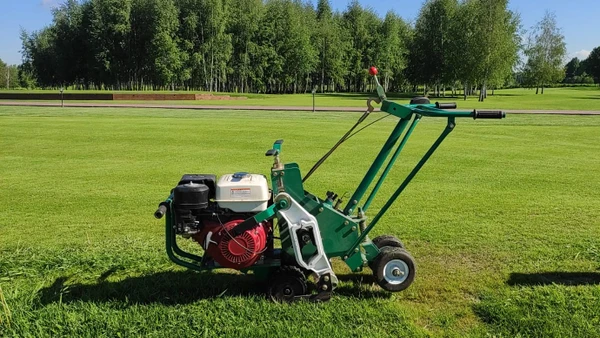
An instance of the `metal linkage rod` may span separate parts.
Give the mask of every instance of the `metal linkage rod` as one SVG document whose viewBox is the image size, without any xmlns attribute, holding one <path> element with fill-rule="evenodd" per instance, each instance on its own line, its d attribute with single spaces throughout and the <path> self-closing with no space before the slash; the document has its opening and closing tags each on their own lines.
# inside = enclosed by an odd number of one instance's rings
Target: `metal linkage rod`
<svg viewBox="0 0 600 338">
<path fill-rule="evenodd" d="M 350 255 L 354 253 L 354 249 L 360 244 L 380 219 L 387 211 L 422 167 L 428 160 L 447 136 L 455 127 L 455 117 L 448 117 L 448 122 L 445 129 L 423 157 L 417 164 L 390 198 L 378 213 L 374 217 L 373 219 L 361 234 L 346 255 Z"/>
<path fill-rule="evenodd" d="M 372 182 L 387 158 L 393 148 L 398 141 L 402 133 L 411 119 L 401 119 L 393 130 L 369 169 L 361 182 L 344 209 L 344 214 L 350 215 Z"/>
<path fill-rule="evenodd" d="M 171 224 L 172 212 L 170 208 L 167 210 L 165 226 L 166 234 L 166 249 L 168 257 L 174 262 L 180 265 L 191 269 L 200 271 L 201 270 L 200 266 L 183 260 L 176 256 L 175 254 L 189 259 L 198 262 L 198 263 L 202 261 L 202 257 L 191 254 L 184 251 L 179 248 L 177 244 L 175 232 Z"/>
<path fill-rule="evenodd" d="M 413 120 L 406 133 L 402 139 L 399 145 L 394 153 L 391 158 L 372 191 L 362 208 L 364 212 L 366 212 L 375 196 L 383 183 L 385 179 L 404 147 L 420 119 L 421 119 L 421 116 L 417 114 Z"/>
</svg>

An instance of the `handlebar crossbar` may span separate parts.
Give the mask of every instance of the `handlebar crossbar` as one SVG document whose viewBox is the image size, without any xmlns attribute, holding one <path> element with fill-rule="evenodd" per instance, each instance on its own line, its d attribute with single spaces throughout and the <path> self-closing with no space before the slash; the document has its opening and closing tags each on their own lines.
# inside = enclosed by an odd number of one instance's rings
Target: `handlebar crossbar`
<svg viewBox="0 0 600 338">
<path fill-rule="evenodd" d="M 505 113 L 502 111 L 480 111 L 476 110 L 470 111 L 451 111 L 439 108 L 437 107 L 448 107 L 445 109 L 453 109 L 454 104 L 407 104 L 405 105 L 386 100 L 382 101 L 381 111 L 383 111 L 404 119 L 410 119 L 413 114 L 430 117 L 452 117 L 456 118 L 469 117 L 476 119 L 486 118 L 489 119 L 501 119 L 505 117 Z"/>
</svg>

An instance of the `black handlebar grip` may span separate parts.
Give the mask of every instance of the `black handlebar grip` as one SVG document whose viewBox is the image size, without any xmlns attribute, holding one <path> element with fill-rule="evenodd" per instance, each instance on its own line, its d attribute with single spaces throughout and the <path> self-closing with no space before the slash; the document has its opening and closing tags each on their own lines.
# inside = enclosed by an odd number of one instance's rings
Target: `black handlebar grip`
<svg viewBox="0 0 600 338">
<path fill-rule="evenodd" d="M 436 102 L 435 104 L 437 109 L 455 109 L 457 108 L 457 104 L 455 102 L 451 102 L 445 103 Z"/>
<path fill-rule="evenodd" d="M 163 217 L 167 210 L 167 209 L 166 205 L 162 204 L 161 204 L 155 212 L 154 215 L 155 218 L 160 219 Z"/>
<path fill-rule="evenodd" d="M 473 118 L 476 119 L 480 118 L 485 119 L 500 119 L 505 118 L 505 112 L 501 111 L 480 111 L 474 110 L 473 114 Z"/>
</svg>

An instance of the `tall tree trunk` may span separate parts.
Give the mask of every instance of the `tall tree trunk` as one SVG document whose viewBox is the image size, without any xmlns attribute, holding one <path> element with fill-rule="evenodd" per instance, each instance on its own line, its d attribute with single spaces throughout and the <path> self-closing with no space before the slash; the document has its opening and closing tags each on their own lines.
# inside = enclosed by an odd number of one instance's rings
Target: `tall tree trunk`
<svg viewBox="0 0 600 338">
<path fill-rule="evenodd" d="M 325 92 L 324 91 L 325 71 L 325 51 L 327 47 L 326 40 L 327 39 L 324 39 L 323 44 L 323 48 L 321 62 L 321 81 L 320 85 L 321 89 L 321 93 Z"/>
<path fill-rule="evenodd" d="M 209 83 L 208 81 L 209 79 L 207 75 L 206 62 L 205 63 L 203 59 L 202 65 L 203 63 L 203 74 L 205 90 L 209 88 Z"/>
<path fill-rule="evenodd" d="M 480 88 L 479 95 L 479 102 L 483 102 L 485 98 L 486 85 L 485 81 L 484 81 Z"/>
<path fill-rule="evenodd" d="M 386 74 L 384 77 L 384 90 L 387 91 L 389 86 L 389 74 Z"/>
<path fill-rule="evenodd" d="M 467 88 L 468 86 L 466 82 L 464 84 L 463 93 L 464 97 L 463 98 L 465 102 L 467 98 Z"/>
<path fill-rule="evenodd" d="M 213 91 L 214 73 L 214 52 L 211 47 L 211 55 L 210 74 L 210 84 L 209 91 L 211 92 Z"/>
<path fill-rule="evenodd" d="M 539 87 L 536 86 L 536 95 L 537 95 L 539 91 Z"/>
<path fill-rule="evenodd" d="M 544 85 L 542 85 L 541 89 L 541 93 L 543 96 L 544 92 Z"/>
<path fill-rule="evenodd" d="M 325 88 L 324 84 L 325 78 L 324 65 L 321 70 L 321 93 L 324 93 L 324 86 Z"/>
</svg>

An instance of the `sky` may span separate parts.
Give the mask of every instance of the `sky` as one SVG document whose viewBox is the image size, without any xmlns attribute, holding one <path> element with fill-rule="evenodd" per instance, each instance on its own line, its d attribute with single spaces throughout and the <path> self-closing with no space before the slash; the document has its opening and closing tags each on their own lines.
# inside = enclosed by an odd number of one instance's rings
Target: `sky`
<svg viewBox="0 0 600 338">
<path fill-rule="evenodd" d="M 558 24 L 564 34 L 568 53 L 568 59 L 576 56 L 582 59 L 586 58 L 591 50 L 600 45 L 600 32 L 597 20 L 600 20 L 600 0 L 510 0 L 509 6 L 511 10 L 518 12 L 521 16 L 523 28 L 529 29 L 539 21 L 547 10 L 556 14 Z M 0 59 L 9 64 L 21 64 L 21 42 L 19 37 L 21 28 L 29 32 L 38 30 L 50 24 L 52 19 L 51 8 L 62 2 L 61 0 L 0 0 Z M 371 8 L 382 17 L 391 9 L 409 22 L 414 22 L 422 5 L 425 0 L 358 0 L 362 5 Z M 330 0 L 334 9 L 342 11 L 347 7 L 350 0 Z M 316 4 L 316 0 L 311 1 Z"/>
</svg>

